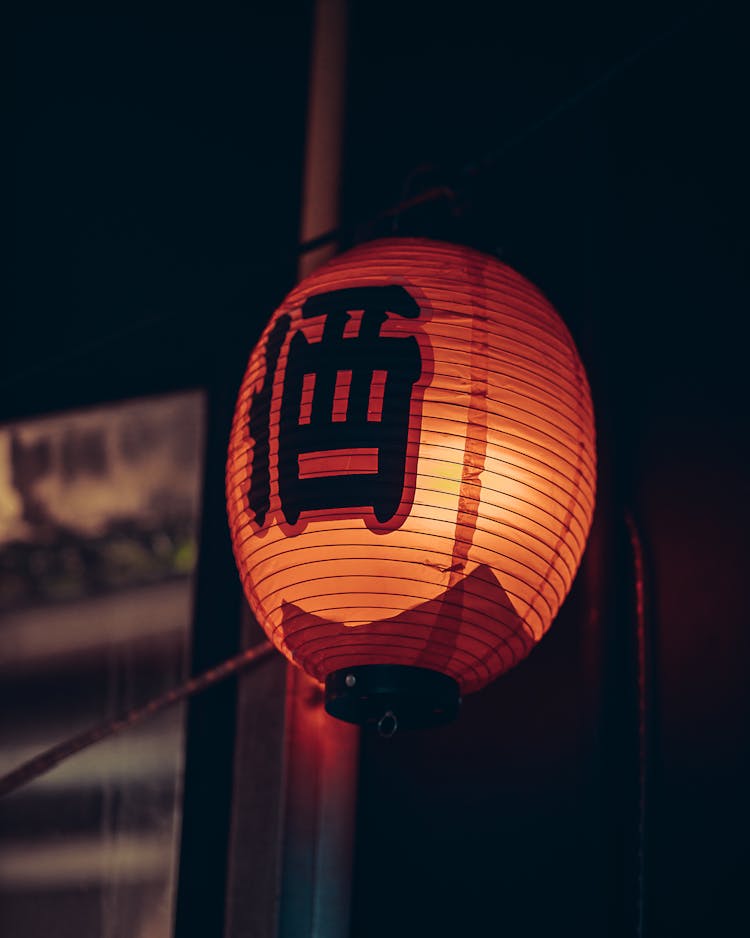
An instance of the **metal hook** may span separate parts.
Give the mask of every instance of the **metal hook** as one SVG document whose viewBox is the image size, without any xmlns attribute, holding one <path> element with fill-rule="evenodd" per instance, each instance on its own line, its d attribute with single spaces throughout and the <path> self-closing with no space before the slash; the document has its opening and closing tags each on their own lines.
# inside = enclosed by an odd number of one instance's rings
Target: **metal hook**
<svg viewBox="0 0 750 938">
<path fill-rule="evenodd" d="M 396 732 L 398 728 L 398 721 L 396 716 L 391 710 L 387 710 L 381 717 L 377 724 L 378 734 L 383 738 L 391 738 Z"/>
</svg>

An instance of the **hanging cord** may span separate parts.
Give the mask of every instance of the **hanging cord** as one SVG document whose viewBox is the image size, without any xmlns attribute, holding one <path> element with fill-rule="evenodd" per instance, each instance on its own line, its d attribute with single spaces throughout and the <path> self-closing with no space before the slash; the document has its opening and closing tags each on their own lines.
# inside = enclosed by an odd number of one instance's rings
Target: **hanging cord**
<svg viewBox="0 0 750 938">
<path fill-rule="evenodd" d="M 593 80 L 532 122 L 528 123 L 499 146 L 479 159 L 466 163 L 462 170 L 462 175 L 475 176 L 494 168 L 509 152 L 548 125 L 590 99 L 646 56 L 661 46 L 689 25 L 700 15 L 708 11 L 710 7 L 707 3 L 677 18 L 667 29 L 649 38 L 618 62 L 606 69 Z"/>
<path fill-rule="evenodd" d="M 626 511 L 624 517 L 631 549 L 633 569 L 633 585 L 635 606 L 636 672 L 637 709 L 638 765 L 637 854 L 636 938 L 643 938 L 644 932 L 646 856 L 645 849 L 647 782 L 648 733 L 647 715 L 648 701 L 647 674 L 646 604 L 645 566 L 643 542 L 637 525 L 631 511 Z"/>
<path fill-rule="evenodd" d="M 464 181 L 478 177 L 496 168 L 509 152 L 530 139 L 541 130 L 589 99 L 666 42 L 711 8 L 709 4 L 705 4 L 682 16 L 663 32 L 651 37 L 614 65 L 606 69 L 596 78 L 512 135 L 500 146 L 473 160 L 466 162 L 458 173 L 458 181 L 455 186 L 437 186 L 415 196 L 391 205 L 366 222 L 337 227 L 298 244 L 296 254 L 300 256 L 333 242 L 337 242 L 357 231 L 370 230 L 383 220 L 394 219 L 397 228 L 399 215 L 417 206 L 434 200 L 445 199 L 455 200 L 457 192 Z M 136 332 L 162 321 L 184 315 L 181 310 L 162 313 L 136 321 L 126 328 L 101 335 L 65 356 L 53 356 L 19 372 L 4 376 L 0 381 L 0 387 L 10 386 L 37 373 L 42 373 L 49 368 L 116 341 L 126 332 Z"/>
<path fill-rule="evenodd" d="M 228 659 L 140 706 L 131 709 L 114 718 L 100 723 L 44 751 L 0 778 L 0 798 L 7 795 L 46 773 L 71 756 L 96 743 L 125 729 L 130 728 L 161 711 L 183 700 L 187 699 L 267 658 L 274 649 L 270 643 L 262 642 Z"/>
</svg>

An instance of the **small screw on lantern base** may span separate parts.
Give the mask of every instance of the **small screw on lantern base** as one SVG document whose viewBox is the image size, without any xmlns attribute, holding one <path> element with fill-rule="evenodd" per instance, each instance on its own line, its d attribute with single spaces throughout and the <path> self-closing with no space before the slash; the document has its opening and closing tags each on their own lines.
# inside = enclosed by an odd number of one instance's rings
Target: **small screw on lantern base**
<svg viewBox="0 0 750 938">
<path fill-rule="evenodd" d="M 460 703 L 460 691 L 458 683 L 451 677 L 433 670 L 410 666 L 384 665 L 365 665 L 337 670 L 328 675 L 325 682 L 325 709 L 331 715 L 344 721 L 364 725 L 375 725 L 382 736 L 391 736 L 399 729 L 415 729 L 447 723 L 457 716 Z"/>
</svg>

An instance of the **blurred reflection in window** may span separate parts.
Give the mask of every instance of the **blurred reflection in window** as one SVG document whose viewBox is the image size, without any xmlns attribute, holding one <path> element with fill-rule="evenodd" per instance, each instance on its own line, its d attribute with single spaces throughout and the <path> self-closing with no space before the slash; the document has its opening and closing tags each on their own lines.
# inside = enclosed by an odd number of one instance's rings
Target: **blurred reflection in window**
<svg viewBox="0 0 750 938">
<path fill-rule="evenodd" d="M 39 751 L 179 683 L 187 671 L 201 480 L 203 437 L 203 397 L 196 392 L 109 406 L 0 427 L 0 772 L 7 771 Z M 0 802 L 0 935 L 48 938 L 160 938 L 171 934 L 177 868 L 184 740 L 184 710 L 177 706 L 144 724 L 98 744 Z"/>
</svg>

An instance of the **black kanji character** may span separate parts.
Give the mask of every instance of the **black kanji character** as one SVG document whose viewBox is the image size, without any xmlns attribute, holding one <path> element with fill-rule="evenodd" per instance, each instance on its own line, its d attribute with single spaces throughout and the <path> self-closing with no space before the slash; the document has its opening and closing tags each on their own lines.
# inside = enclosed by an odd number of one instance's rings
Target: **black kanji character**
<svg viewBox="0 0 750 938">
<path fill-rule="evenodd" d="M 290 343 L 283 388 L 279 429 L 278 464 L 278 487 L 283 514 L 289 524 L 295 524 L 303 510 L 371 507 L 378 522 L 385 525 L 395 514 L 403 498 L 412 391 L 422 372 L 421 350 L 415 336 L 382 336 L 379 331 L 390 313 L 413 320 L 421 314 L 417 303 L 402 286 L 389 286 L 340 289 L 308 298 L 302 309 L 303 320 L 325 315 L 322 340 L 310 343 L 302 331 L 296 332 Z M 300 457 L 309 454 L 355 453 L 376 451 L 376 471 L 352 474 L 345 471 L 309 477 L 300 472 Z M 334 393 L 339 372 L 350 373 L 350 384 L 345 419 L 333 420 Z M 384 373 L 382 409 L 376 415 L 370 411 L 370 397 L 374 371 Z M 309 420 L 301 421 L 302 395 L 306 375 L 311 375 L 314 382 Z M 351 312 L 363 311 L 358 336 L 343 336 Z"/>
</svg>

